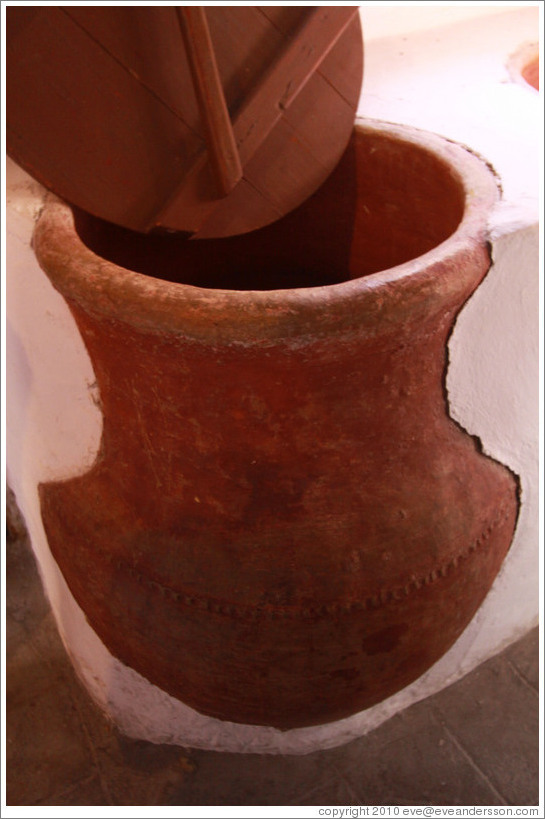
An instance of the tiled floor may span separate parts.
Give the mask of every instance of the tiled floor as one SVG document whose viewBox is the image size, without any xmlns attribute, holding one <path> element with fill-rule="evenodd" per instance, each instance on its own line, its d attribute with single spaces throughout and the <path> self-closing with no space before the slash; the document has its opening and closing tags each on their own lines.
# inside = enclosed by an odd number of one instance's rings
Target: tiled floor
<svg viewBox="0 0 545 819">
<path fill-rule="evenodd" d="M 361 739 L 336 749 L 300 756 L 245 755 L 199 751 L 132 741 L 120 736 L 89 699 L 72 672 L 42 592 L 32 554 L 23 533 L 8 542 L 7 567 L 7 804 L 11 806 L 177 805 L 538 805 L 538 634 L 536 630 L 456 684 L 399 715 Z"/>
</svg>

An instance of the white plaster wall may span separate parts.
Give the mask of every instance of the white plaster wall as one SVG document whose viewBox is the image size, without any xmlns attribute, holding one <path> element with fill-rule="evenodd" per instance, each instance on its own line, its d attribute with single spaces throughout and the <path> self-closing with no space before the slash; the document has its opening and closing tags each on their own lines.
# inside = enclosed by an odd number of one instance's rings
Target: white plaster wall
<svg viewBox="0 0 545 819">
<path fill-rule="evenodd" d="M 537 564 L 538 524 L 537 446 L 538 322 L 537 234 L 540 97 L 530 88 L 509 82 L 504 61 L 524 40 L 537 40 L 537 9 L 503 7 L 465 14 L 429 5 L 401 12 L 382 5 L 364 8 L 366 71 L 360 111 L 365 115 L 426 128 L 469 145 L 495 164 L 506 194 L 490 225 L 494 266 L 459 318 L 451 340 L 447 384 L 451 413 L 462 426 L 480 437 L 486 452 L 511 467 L 521 478 L 522 506 L 514 544 L 490 595 L 456 645 L 422 678 L 384 703 L 350 718 L 324 726 L 287 731 L 221 722 L 201 715 L 165 694 L 112 657 L 85 621 L 50 554 L 39 514 L 37 483 L 85 472 L 93 461 L 100 440 L 101 416 L 93 401 L 93 370 L 69 311 L 36 264 L 30 245 L 33 226 L 44 191 L 8 159 L 7 168 L 7 365 L 8 478 L 27 523 L 45 587 L 66 646 L 80 675 L 96 700 L 128 735 L 153 741 L 232 751 L 302 753 L 339 744 L 369 731 L 400 710 L 449 684 L 529 630 L 538 620 Z"/>
<path fill-rule="evenodd" d="M 492 243 L 494 264 L 486 279 L 459 316 L 449 347 L 450 366 L 446 377 L 451 416 L 472 434 L 479 437 L 485 452 L 511 468 L 520 478 L 521 505 L 514 541 L 491 593 L 479 613 L 482 627 L 471 632 L 470 657 L 486 656 L 492 646 L 502 648 L 536 622 L 539 609 L 539 543 L 538 538 L 539 516 L 538 434 L 539 430 L 539 328 L 538 324 L 539 286 L 539 246 L 538 225 L 534 225 L 498 236 Z"/>
</svg>

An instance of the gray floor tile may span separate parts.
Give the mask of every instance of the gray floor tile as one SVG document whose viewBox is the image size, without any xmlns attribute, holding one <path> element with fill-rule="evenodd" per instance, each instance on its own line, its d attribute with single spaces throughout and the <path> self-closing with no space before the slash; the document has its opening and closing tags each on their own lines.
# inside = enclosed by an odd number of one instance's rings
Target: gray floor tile
<svg viewBox="0 0 545 819">
<path fill-rule="evenodd" d="M 110 804 L 119 806 L 140 805 L 165 805 L 172 794 L 183 785 L 186 780 L 191 778 L 195 769 L 194 764 L 182 749 L 172 746 L 160 746 L 142 742 L 133 743 L 115 732 L 109 745 L 99 748 L 96 753 L 97 763 L 104 792 Z M 134 748 L 129 750 L 130 744 L 134 744 Z"/>
<path fill-rule="evenodd" d="M 346 781 L 340 777 L 336 777 L 327 782 L 323 783 L 319 786 L 311 791 L 300 795 L 293 803 L 294 805 L 307 806 L 357 806 L 362 804 L 357 797 Z"/>
<path fill-rule="evenodd" d="M 507 804 L 533 805 L 538 803 L 539 738 L 538 733 L 538 695 L 512 670 L 505 653 L 478 668 L 474 673 L 436 695 L 430 706 L 473 763 L 505 798 Z"/>
<path fill-rule="evenodd" d="M 536 647 L 536 630 L 532 630 L 531 632 L 506 650 L 505 655 L 508 660 L 525 680 L 537 691 L 539 691 L 539 656 Z"/>
<path fill-rule="evenodd" d="M 196 772 L 192 780 L 187 782 L 174 796 L 170 804 L 234 805 L 287 805 L 296 802 L 301 796 L 314 790 L 321 783 L 329 784 L 331 779 L 338 778 L 336 772 L 328 769 L 327 754 L 319 753 L 291 757 L 270 755 L 246 754 L 225 754 L 199 751 L 191 755 L 196 764 Z"/>
<path fill-rule="evenodd" d="M 6 563 L 6 611 L 7 621 L 23 624 L 32 622 L 33 627 L 40 623 L 43 618 L 48 616 L 50 609 L 41 586 L 35 560 L 26 536 L 9 542 Z"/>
<path fill-rule="evenodd" d="M 66 691 L 56 686 L 51 686 L 38 695 L 26 699 L 23 708 L 12 707 L 8 697 L 6 733 L 7 803 L 11 805 L 31 805 L 48 798 L 59 789 L 59 783 L 68 785 L 86 778 L 93 772 L 93 761 L 79 722 L 78 716 Z"/>
<path fill-rule="evenodd" d="M 51 641 L 42 624 L 38 624 L 36 628 L 30 632 L 23 625 L 7 619 L 6 628 L 7 653 L 9 657 L 10 674 L 6 677 L 6 694 L 12 709 L 24 704 L 25 700 L 35 698 L 46 688 L 56 685 L 64 685 L 62 676 L 67 664 L 66 656 L 47 655 L 47 650 L 51 645 Z M 25 681 L 24 685 L 20 684 L 21 680 Z"/>
<path fill-rule="evenodd" d="M 502 805 L 501 797 L 489 786 L 486 780 L 468 761 L 433 717 L 426 704 L 417 704 L 388 722 L 374 732 L 339 751 L 339 758 L 336 764 L 357 796 L 360 804 L 369 805 Z"/>
<path fill-rule="evenodd" d="M 49 799 L 44 802 L 37 802 L 36 805 L 67 806 L 105 806 L 110 804 L 104 795 L 100 781 L 97 775 L 92 776 L 52 795 Z"/>
</svg>

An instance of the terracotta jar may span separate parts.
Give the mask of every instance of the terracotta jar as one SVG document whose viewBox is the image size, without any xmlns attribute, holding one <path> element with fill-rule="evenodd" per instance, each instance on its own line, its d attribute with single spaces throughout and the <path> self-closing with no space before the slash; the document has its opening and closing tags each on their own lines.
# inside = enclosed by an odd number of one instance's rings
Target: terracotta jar
<svg viewBox="0 0 545 819">
<path fill-rule="evenodd" d="M 285 219 L 254 233 L 230 239 L 193 241 L 175 234 L 139 235 L 97 220 L 54 200 L 45 207 L 35 231 L 34 246 L 38 261 L 71 308 L 96 372 L 104 421 L 101 448 L 93 468 L 84 476 L 40 486 L 43 519 L 51 550 L 90 624 L 113 654 L 167 692 L 204 713 L 230 721 L 290 728 L 328 722 L 367 708 L 404 687 L 428 669 L 458 638 L 484 599 L 510 545 L 517 516 L 517 484 L 509 471 L 480 452 L 478 443 L 449 418 L 445 383 L 448 338 L 459 310 L 487 273 L 486 217 L 497 196 L 495 180 L 482 162 L 456 145 L 406 128 L 360 121 L 339 166 L 320 191 Z"/>
</svg>

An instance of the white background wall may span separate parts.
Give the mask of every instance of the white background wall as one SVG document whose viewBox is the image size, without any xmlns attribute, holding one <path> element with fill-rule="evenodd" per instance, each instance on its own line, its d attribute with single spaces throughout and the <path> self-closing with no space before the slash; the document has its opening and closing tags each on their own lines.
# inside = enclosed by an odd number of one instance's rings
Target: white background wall
<svg viewBox="0 0 545 819">
<path fill-rule="evenodd" d="M 447 385 L 452 416 L 481 440 L 486 451 L 519 474 L 522 485 L 522 508 L 514 544 L 490 595 L 460 640 L 425 676 L 387 701 L 354 717 L 325 726 L 282 732 L 273 729 L 234 725 L 203 717 L 167 695 L 110 656 L 86 622 L 49 553 L 41 521 L 36 488 L 39 482 L 85 473 L 94 460 L 101 434 L 101 416 L 93 401 L 91 365 L 67 307 L 37 266 L 30 245 L 34 219 L 41 205 L 42 189 L 9 160 L 7 168 L 7 402 L 8 478 L 27 523 L 43 580 L 68 651 L 94 697 L 128 734 L 154 741 L 238 751 L 300 753 L 341 743 L 370 730 L 401 709 L 449 684 L 526 632 L 538 619 L 538 213 L 543 111 L 538 93 L 522 84 L 512 82 L 506 67 L 507 59 L 522 43 L 538 39 L 538 7 L 410 5 L 401 7 L 369 4 L 362 8 L 365 46 L 365 74 L 359 114 L 421 127 L 470 146 L 489 160 L 501 178 L 505 197 L 492 216 L 490 227 L 494 267 L 460 316 L 450 343 Z"/>
</svg>

